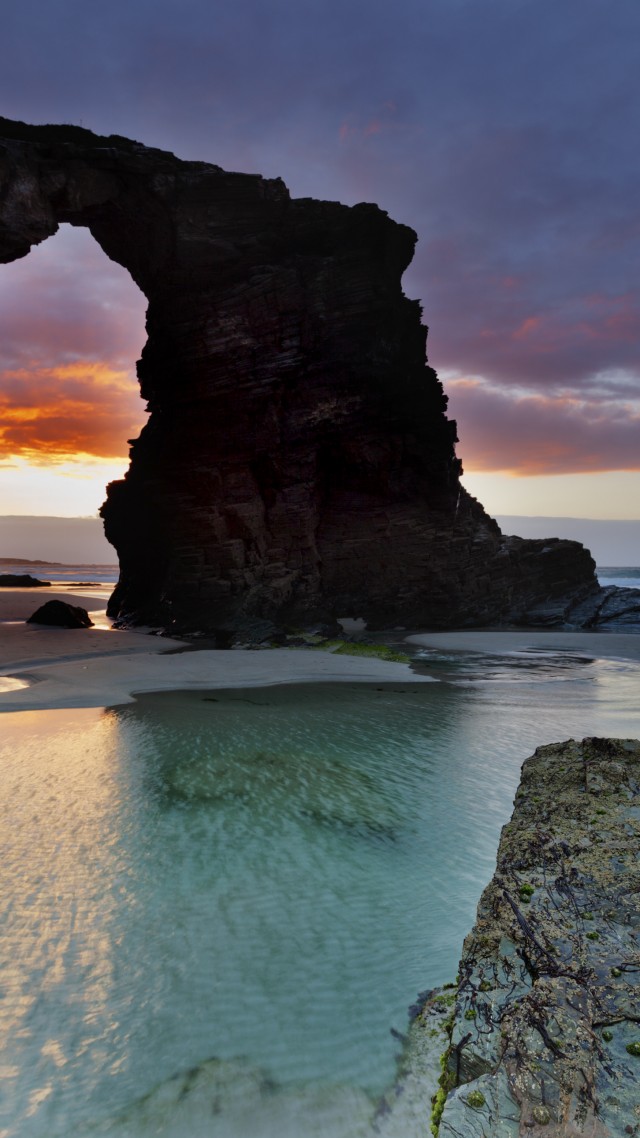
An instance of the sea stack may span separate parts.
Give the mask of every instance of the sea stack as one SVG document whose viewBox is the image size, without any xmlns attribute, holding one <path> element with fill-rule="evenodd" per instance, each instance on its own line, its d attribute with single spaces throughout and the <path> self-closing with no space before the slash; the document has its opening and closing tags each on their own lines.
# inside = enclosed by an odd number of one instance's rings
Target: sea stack
<svg viewBox="0 0 640 1138">
<path fill-rule="evenodd" d="M 404 296 L 400 281 L 413 256 L 416 234 L 375 206 L 292 198 L 283 182 L 186 160 L 117 136 L 102 137 L 73 126 L 31 126 L 0 118 L 0 262 L 22 257 L 65 222 L 88 228 L 108 256 L 126 268 L 148 299 L 148 339 L 137 367 L 141 390 L 151 412 L 148 424 L 131 444 L 131 465 L 124 479 L 110 484 L 102 511 L 106 535 L 118 552 L 121 574 L 108 611 L 124 623 L 161 625 L 175 631 L 203 630 L 216 634 L 221 644 L 251 638 L 252 627 L 297 628 L 346 616 L 364 619 L 370 629 L 404 625 L 440 628 L 491 623 L 564 621 L 575 605 L 598 594 L 593 559 L 576 541 L 510 539 L 461 486 L 455 423 L 446 417 L 447 399 L 435 372 L 426 361 L 426 332 L 419 303 Z"/>
</svg>

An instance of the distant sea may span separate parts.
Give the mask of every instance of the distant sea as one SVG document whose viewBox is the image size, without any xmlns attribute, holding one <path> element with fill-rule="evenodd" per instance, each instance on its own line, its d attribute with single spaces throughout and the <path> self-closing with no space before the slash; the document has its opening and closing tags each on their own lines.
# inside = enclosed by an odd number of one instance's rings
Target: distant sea
<svg viewBox="0 0 640 1138">
<path fill-rule="evenodd" d="M 0 557 L 0 574 L 27 574 L 40 580 L 56 584 L 88 583 L 106 585 L 115 585 L 118 579 L 119 569 L 116 564 L 71 564 L 23 559 L 12 560 Z"/>
<path fill-rule="evenodd" d="M 63 584 L 82 582 L 100 583 L 104 585 L 117 583 L 119 570 L 116 564 L 85 564 L 81 563 L 67 564 L 43 561 L 39 562 L 26 559 L 13 560 L 0 558 L 0 573 L 8 573 L 29 574 L 42 580 Z M 620 587 L 640 588 L 640 567 L 628 566 L 597 566 L 598 579 L 603 586 L 616 585 Z"/>
<path fill-rule="evenodd" d="M 12 561 L 8 558 L 0 558 L 0 574 L 29 574 L 42 580 L 48 580 L 53 585 L 69 585 L 89 582 L 101 585 L 116 585 L 119 568 L 113 564 L 66 564 L 56 561 L 31 561 L 24 558 Z M 596 571 L 601 585 L 617 585 L 623 588 L 640 588 L 640 566 L 598 566 Z"/>
</svg>

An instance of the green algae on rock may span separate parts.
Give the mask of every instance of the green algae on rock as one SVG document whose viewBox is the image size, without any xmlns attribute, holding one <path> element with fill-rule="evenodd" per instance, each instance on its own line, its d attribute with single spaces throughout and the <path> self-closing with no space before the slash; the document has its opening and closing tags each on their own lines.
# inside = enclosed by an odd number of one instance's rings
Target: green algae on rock
<svg viewBox="0 0 640 1138">
<path fill-rule="evenodd" d="M 390 662 L 407 663 L 411 662 L 411 656 L 403 652 L 384 644 L 374 644 L 336 640 L 328 640 L 316 646 L 322 650 L 329 651 L 336 655 L 348 655 L 352 656 L 378 658 Z"/>
</svg>

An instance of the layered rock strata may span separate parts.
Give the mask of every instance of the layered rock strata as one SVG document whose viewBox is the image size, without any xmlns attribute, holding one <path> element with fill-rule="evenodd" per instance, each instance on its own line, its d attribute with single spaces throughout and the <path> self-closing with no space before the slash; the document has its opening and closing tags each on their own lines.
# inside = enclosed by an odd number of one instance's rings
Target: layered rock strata
<svg viewBox="0 0 640 1138">
<path fill-rule="evenodd" d="M 222 645 L 274 626 L 302 626 L 343 616 L 363 617 L 371 628 L 398 625 L 444 627 L 510 621 L 564 621 L 577 603 L 590 602 L 593 616 L 598 590 L 592 558 L 577 542 L 508 539 L 460 485 L 455 423 L 446 418 L 446 395 L 425 358 L 426 336 L 419 304 L 403 296 L 401 278 L 413 255 L 416 234 L 376 207 L 292 198 L 281 180 L 224 171 L 216 165 L 186 161 L 118 136 L 101 137 L 76 126 L 31 126 L 0 118 L 0 262 L 20 258 L 64 223 L 88 227 L 107 255 L 125 267 L 148 299 L 147 340 L 137 369 L 151 416 L 139 438 L 132 441 L 130 468 L 124 480 L 112 483 L 102 512 L 106 535 L 119 554 L 120 578 L 108 611 L 125 622 L 214 631 Z"/>
<path fill-rule="evenodd" d="M 475 926 L 464 945 L 454 1010 L 433 1126 L 442 1138 L 520 1138 L 524 1136 L 616 1138 L 640 1133 L 640 861 L 640 741 L 591 738 L 541 747 L 525 762 L 512 819 L 503 830 L 494 878 L 481 897 Z"/>
</svg>

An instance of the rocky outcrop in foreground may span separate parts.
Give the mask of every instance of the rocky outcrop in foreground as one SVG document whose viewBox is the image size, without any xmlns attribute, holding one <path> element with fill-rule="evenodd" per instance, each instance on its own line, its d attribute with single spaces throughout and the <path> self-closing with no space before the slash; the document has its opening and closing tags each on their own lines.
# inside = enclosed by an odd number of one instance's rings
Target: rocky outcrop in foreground
<svg viewBox="0 0 640 1138">
<path fill-rule="evenodd" d="M 512 819 L 503 830 L 494 878 L 481 897 L 475 926 L 464 945 L 450 1035 L 433 1121 L 440 1138 L 513 1138 L 525 1136 L 616 1138 L 640 1133 L 640 806 L 640 741 L 588 738 L 539 748 L 525 763 Z"/>
<path fill-rule="evenodd" d="M 220 645 L 259 638 L 264 628 L 304 627 L 343 616 L 363 618 L 372 629 L 402 625 L 437 628 L 494 623 L 566 620 L 584 600 L 595 621 L 599 591 L 590 554 L 575 541 L 508 538 L 460 485 L 455 423 L 446 418 L 447 400 L 434 370 L 427 365 L 420 305 L 404 296 L 400 278 L 412 259 L 417 234 L 368 202 L 349 207 L 337 203 L 291 198 L 282 180 L 229 172 L 204 162 L 187 162 L 119 136 L 102 137 L 74 126 L 32 126 L 0 118 L 0 262 L 21 258 L 65 223 L 88 227 L 107 255 L 125 267 L 148 299 L 147 341 L 137 371 L 151 419 L 131 448 L 131 466 L 124 480 L 112 483 L 102 512 L 106 535 L 119 554 L 120 578 L 108 611 L 123 622 L 215 633 Z"/>
</svg>

